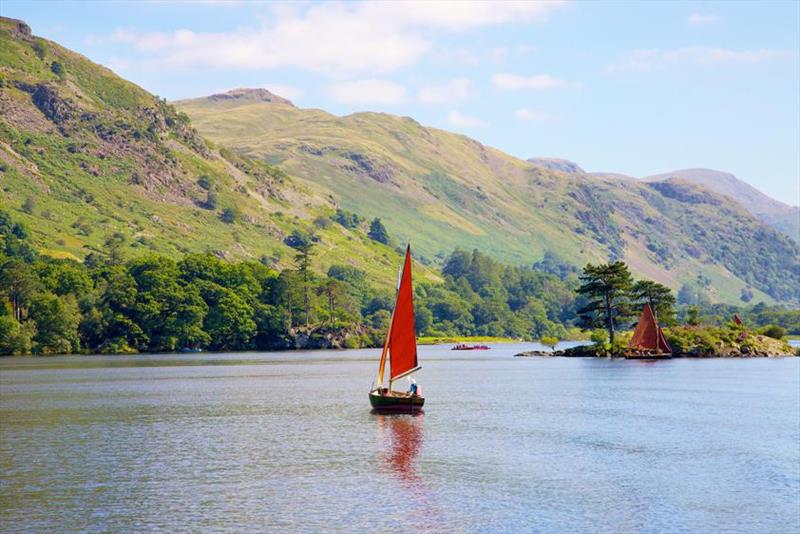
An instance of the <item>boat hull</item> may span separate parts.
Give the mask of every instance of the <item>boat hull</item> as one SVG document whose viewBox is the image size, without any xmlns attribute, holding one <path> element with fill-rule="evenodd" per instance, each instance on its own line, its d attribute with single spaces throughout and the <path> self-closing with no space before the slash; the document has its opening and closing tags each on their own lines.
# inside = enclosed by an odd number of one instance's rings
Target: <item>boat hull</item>
<svg viewBox="0 0 800 534">
<path fill-rule="evenodd" d="M 624 359 L 639 359 L 644 360 L 667 359 L 672 359 L 672 353 L 663 353 L 661 354 L 626 354 Z"/>
<path fill-rule="evenodd" d="M 392 391 L 388 391 L 383 394 L 379 393 L 378 390 L 374 390 L 369 393 L 369 397 L 372 408 L 377 411 L 384 412 L 392 412 L 405 413 L 418 411 L 422 409 L 425 401 L 424 397 L 401 392 Z"/>
</svg>

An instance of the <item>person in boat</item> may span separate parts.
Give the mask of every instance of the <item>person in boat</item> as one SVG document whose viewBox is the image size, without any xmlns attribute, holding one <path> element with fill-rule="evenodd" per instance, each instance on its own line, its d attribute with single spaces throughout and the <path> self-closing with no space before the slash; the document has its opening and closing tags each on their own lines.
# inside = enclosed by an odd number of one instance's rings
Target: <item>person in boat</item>
<svg viewBox="0 0 800 534">
<path fill-rule="evenodd" d="M 409 394 L 412 396 L 416 396 L 418 391 L 418 387 L 415 379 L 412 378 L 410 383 L 409 390 Z"/>
</svg>

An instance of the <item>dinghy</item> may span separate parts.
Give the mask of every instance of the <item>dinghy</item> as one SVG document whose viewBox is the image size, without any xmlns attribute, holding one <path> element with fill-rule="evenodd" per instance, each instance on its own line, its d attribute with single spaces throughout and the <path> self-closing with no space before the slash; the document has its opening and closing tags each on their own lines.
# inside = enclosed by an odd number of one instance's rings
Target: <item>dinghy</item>
<svg viewBox="0 0 800 534">
<path fill-rule="evenodd" d="M 645 304 L 636 327 L 625 354 L 625 358 L 630 359 L 667 359 L 672 357 L 672 350 L 663 333 L 649 304 Z"/>
<path fill-rule="evenodd" d="M 424 399 L 421 394 L 396 391 L 392 389 L 393 382 L 408 376 L 422 368 L 418 364 L 414 324 L 413 292 L 411 270 L 410 244 L 407 249 L 404 263 L 398 286 L 396 302 L 380 359 L 377 377 L 369 394 L 370 403 L 375 411 L 390 412 L 411 412 L 420 410 L 424 404 Z M 388 386 L 384 384 L 387 360 L 389 364 Z"/>
</svg>

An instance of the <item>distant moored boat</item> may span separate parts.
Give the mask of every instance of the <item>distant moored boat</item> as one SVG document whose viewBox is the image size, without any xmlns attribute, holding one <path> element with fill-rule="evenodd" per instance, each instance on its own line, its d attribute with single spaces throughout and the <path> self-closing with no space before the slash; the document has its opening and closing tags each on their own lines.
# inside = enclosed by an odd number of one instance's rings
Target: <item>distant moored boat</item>
<svg viewBox="0 0 800 534">
<path fill-rule="evenodd" d="M 666 359 L 672 357 L 672 350 L 663 333 L 649 304 L 645 304 L 636 327 L 625 354 L 625 358 L 630 359 Z"/>
</svg>

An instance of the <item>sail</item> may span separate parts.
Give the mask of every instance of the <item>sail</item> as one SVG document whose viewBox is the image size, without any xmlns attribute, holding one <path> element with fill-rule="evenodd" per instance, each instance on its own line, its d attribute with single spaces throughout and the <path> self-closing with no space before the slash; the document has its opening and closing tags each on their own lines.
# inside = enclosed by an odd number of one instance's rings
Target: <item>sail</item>
<svg viewBox="0 0 800 534">
<path fill-rule="evenodd" d="M 662 330 L 658 325 L 649 303 L 645 305 L 640 317 L 638 323 L 628 346 L 630 349 L 663 352 L 671 352 L 671 348 L 665 338 Z"/>
<path fill-rule="evenodd" d="M 409 246 L 406 252 L 405 261 L 399 284 L 396 303 L 391 323 L 388 344 L 390 356 L 390 379 L 393 380 L 414 370 L 418 367 L 414 320 L 413 293 L 411 271 L 411 255 Z"/>
</svg>

